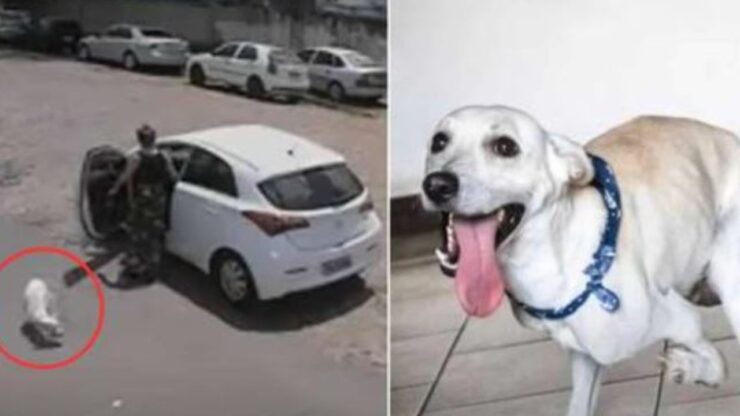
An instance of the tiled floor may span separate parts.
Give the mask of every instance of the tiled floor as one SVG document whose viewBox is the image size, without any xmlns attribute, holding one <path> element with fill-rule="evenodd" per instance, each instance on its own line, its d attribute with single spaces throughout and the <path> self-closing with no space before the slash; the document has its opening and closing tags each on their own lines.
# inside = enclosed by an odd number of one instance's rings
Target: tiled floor
<svg viewBox="0 0 740 416">
<path fill-rule="evenodd" d="M 443 277 L 435 264 L 427 261 L 408 261 L 392 266 L 392 359 L 391 363 L 392 411 L 393 416 L 491 416 L 560 416 L 565 414 L 570 392 L 570 377 L 566 354 L 544 334 L 525 329 L 515 321 L 508 307 L 503 307 L 493 317 L 481 320 L 466 319 L 457 303 L 452 288 L 452 281 Z M 740 415 L 740 349 L 720 309 L 705 309 L 705 330 L 727 358 L 730 378 L 717 389 L 698 386 L 681 386 L 663 378 L 657 356 L 664 346 L 656 345 L 633 358 L 609 369 L 599 399 L 598 415 L 609 416 L 646 415 L 677 416 L 700 415 L 725 416 Z"/>
</svg>

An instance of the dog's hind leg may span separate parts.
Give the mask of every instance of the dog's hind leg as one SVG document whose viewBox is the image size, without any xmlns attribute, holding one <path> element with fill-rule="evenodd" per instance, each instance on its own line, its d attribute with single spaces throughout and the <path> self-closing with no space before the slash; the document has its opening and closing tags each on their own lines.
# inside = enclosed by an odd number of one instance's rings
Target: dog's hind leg
<svg viewBox="0 0 740 416">
<path fill-rule="evenodd" d="M 671 343 L 662 359 L 666 368 L 666 372 L 672 380 L 678 383 L 697 383 L 712 386 L 719 384 L 725 378 L 725 366 L 724 359 L 716 348 L 703 336 L 700 316 L 696 307 L 676 292 L 671 290 L 658 300 L 653 317 L 654 327 L 658 328 L 656 339 L 667 338 Z"/>
<path fill-rule="evenodd" d="M 736 336 L 740 341 L 740 218 L 733 221 L 734 225 L 724 227 L 724 231 L 718 236 L 708 269 L 708 281 L 711 287 L 717 294 L 721 300 L 723 309 L 734 330 Z"/>
<path fill-rule="evenodd" d="M 589 356 L 579 352 L 571 351 L 571 360 L 573 389 L 571 397 L 567 416 L 593 416 L 595 411 L 599 389 L 601 384 L 602 366 Z"/>
</svg>

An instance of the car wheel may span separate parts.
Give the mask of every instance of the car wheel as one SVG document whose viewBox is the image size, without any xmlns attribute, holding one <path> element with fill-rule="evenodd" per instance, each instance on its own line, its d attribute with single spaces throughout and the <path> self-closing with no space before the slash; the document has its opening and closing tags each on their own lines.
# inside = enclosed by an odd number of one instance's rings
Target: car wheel
<svg viewBox="0 0 740 416">
<path fill-rule="evenodd" d="M 345 98 L 345 91 L 343 86 L 338 82 L 334 81 L 329 85 L 328 92 L 332 100 L 339 102 L 343 101 Z"/>
<path fill-rule="evenodd" d="M 200 65 L 196 65 L 191 68 L 189 75 L 189 79 L 191 84 L 197 86 L 205 86 L 205 74 L 203 70 Z"/>
<path fill-rule="evenodd" d="M 138 61 L 136 57 L 133 52 L 127 51 L 129 52 L 124 53 L 122 61 L 123 67 L 127 70 L 131 71 L 135 70 L 138 66 L 139 65 Z"/>
<path fill-rule="evenodd" d="M 89 47 L 86 45 L 80 45 L 77 52 L 77 56 L 79 60 L 84 61 L 90 61 L 91 59 L 91 55 Z"/>
<path fill-rule="evenodd" d="M 253 76 L 248 79 L 246 86 L 246 94 L 251 98 L 263 98 L 265 95 L 265 88 L 263 83 L 261 79 L 257 76 Z"/>
<path fill-rule="evenodd" d="M 215 259 L 213 267 L 213 273 L 218 280 L 222 292 L 230 303 L 243 307 L 246 307 L 254 304 L 257 299 L 257 295 L 253 279 L 251 273 L 242 258 L 235 253 L 227 252 L 220 255 Z"/>
</svg>

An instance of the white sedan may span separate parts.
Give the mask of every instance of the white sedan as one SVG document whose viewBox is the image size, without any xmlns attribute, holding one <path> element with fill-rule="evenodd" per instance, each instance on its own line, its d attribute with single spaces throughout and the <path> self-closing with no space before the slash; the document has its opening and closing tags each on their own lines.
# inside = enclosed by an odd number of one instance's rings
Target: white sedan
<svg viewBox="0 0 740 416">
<path fill-rule="evenodd" d="M 224 295 L 235 304 L 248 304 L 259 299 L 271 299 L 357 275 L 362 277 L 381 255 L 381 225 L 367 189 L 347 166 L 342 156 L 301 137 L 269 127 L 254 125 L 241 125 L 194 132 L 158 140 L 158 147 L 171 156 L 180 177 L 171 196 L 170 228 L 166 236 L 166 250 L 217 278 Z M 108 146 L 102 146 L 89 151 L 85 159 L 80 182 L 79 203 L 82 225 L 91 238 L 101 240 L 120 233 L 120 224 L 125 217 L 127 204 L 122 200 L 112 205 L 105 195 L 125 165 L 125 153 Z"/>
<path fill-rule="evenodd" d="M 187 42 L 174 36 L 163 29 L 143 27 L 125 24 L 111 25 L 102 35 L 93 35 L 82 38 L 78 46 L 78 57 L 82 60 L 98 60 L 119 63 L 128 70 L 133 70 L 141 66 L 159 66 L 182 67 L 186 62 L 189 46 Z"/>
<path fill-rule="evenodd" d="M 228 42 L 207 53 L 194 55 L 189 59 L 185 73 L 192 84 L 200 86 L 213 82 L 243 89 L 249 97 L 260 98 L 267 96 L 282 96 L 294 101 L 305 93 L 309 87 L 307 68 L 293 52 L 275 46 L 248 42 Z"/>
<path fill-rule="evenodd" d="M 352 50 L 333 47 L 318 47 L 306 49 L 298 53 L 299 57 L 308 65 L 311 88 L 318 91 L 328 93 L 331 98 L 337 101 L 350 97 L 373 99 L 378 99 L 386 95 L 387 73 L 386 69 L 368 57 Z"/>
</svg>

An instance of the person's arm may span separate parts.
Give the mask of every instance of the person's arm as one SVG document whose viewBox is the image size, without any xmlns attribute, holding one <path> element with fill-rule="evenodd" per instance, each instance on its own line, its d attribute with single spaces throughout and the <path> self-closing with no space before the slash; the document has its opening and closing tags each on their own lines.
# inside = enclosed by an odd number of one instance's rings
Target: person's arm
<svg viewBox="0 0 740 416">
<path fill-rule="evenodd" d="M 135 153 L 128 156 L 126 162 L 126 166 L 124 170 L 110 190 L 108 195 L 113 195 L 117 194 L 120 189 L 124 184 L 128 183 L 140 164 L 139 154 Z"/>
<path fill-rule="evenodd" d="M 172 183 L 176 182 L 179 178 L 178 179 L 178 174 L 171 157 L 170 156 L 167 152 L 162 152 L 163 155 L 166 163 L 166 167 L 170 177 Z"/>
</svg>

